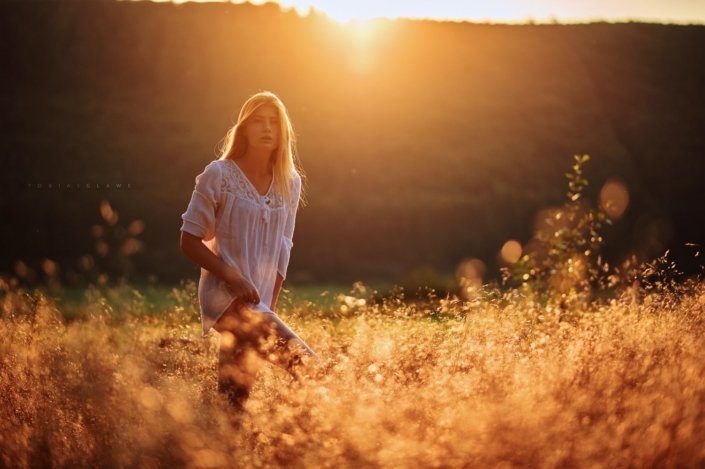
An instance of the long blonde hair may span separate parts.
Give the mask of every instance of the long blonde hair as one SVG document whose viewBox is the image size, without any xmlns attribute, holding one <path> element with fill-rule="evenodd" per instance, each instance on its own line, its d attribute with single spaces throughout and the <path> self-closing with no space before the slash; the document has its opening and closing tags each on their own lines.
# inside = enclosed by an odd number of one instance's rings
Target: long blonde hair
<svg viewBox="0 0 705 469">
<path fill-rule="evenodd" d="M 228 130 L 219 151 L 221 160 L 228 159 L 236 160 L 245 154 L 248 144 L 247 138 L 240 129 L 245 127 L 251 115 L 260 107 L 267 104 L 275 106 L 278 111 L 280 127 L 280 134 L 279 146 L 272 152 L 271 159 L 273 171 L 273 183 L 287 203 L 297 204 L 305 201 L 303 187 L 304 174 L 298 163 L 298 157 L 296 149 L 296 140 L 290 118 L 284 104 L 273 92 L 263 91 L 253 95 L 243 104 L 238 117 L 237 123 Z M 292 200 L 292 184 L 297 173 L 302 180 L 301 196 L 298 201 Z"/>
</svg>

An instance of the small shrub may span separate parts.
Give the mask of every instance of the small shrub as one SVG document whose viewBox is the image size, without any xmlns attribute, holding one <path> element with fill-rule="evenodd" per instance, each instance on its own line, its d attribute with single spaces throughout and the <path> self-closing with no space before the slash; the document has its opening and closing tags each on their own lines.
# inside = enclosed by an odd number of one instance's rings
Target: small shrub
<svg viewBox="0 0 705 469">
<path fill-rule="evenodd" d="M 503 283 L 530 290 L 538 295 L 544 301 L 565 303 L 589 299 L 593 287 L 598 285 L 605 272 L 605 266 L 600 255 L 600 251 L 604 243 L 602 231 L 605 225 L 612 223 L 602 208 L 594 208 L 586 202 L 583 193 L 589 182 L 583 175 L 583 166 L 590 160 L 588 155 L 576 156 L 570 172 L 565 174 L 568 180 L 567 200 L 560 208 L 550 211 L 544 222 L 542 229 L 537 230 L 535 237 L 536 243 L 533 250 L 523 255 L 518 261 L 502 271 Z"/>
</svg>

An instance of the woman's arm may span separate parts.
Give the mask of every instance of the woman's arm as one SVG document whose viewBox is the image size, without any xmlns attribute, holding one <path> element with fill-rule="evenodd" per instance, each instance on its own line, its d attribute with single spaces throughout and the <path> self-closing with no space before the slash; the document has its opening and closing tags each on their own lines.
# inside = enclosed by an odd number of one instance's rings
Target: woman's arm
<svg viewBox="0 0 705 469">
<path fill-rule="evenodd" d="M 229 266 L 209 250 L 203 243 L 201 238 L 186 232 L 181 231 L 180 246 L 183 253 L 190 259 L 204 269 L 209 271 L 228 284 L 235 296 L 245 302 L 259 303 L 260 299 L 256 290 L 238 271 Z"/>
<path fill-rule="evenodd" d="M 191 260 L 203 268 L 209 271 L 218 277 L 225 281 L 225 271 L 228 266 L 203 244 L 202 239 L 192 234 L 182 231 L 180 241 L 180 247 L 183 253 Z"/>
<path fill-rule="evenodd" d="M 273 293 L 272 299 L 272 303 L 269 308 L 273 311 L 275 311 L 277 303 L 278 297 L 284 278 L 280 273 L 277 273 Z"/>
<path fill-rule="evenodd" d="M 285 222 L 281 248 L 277 268 L 277 272 L 270 309 L 275 312 L 276 305 L 281 287 L 285 277 L 289 262 L 291 250 L 293 246 L 293 236 L 297 211 L 301 194 L 301 177 L 296 173 L 293 186 L 293 207 L 289 208 Z"/>
<path fill-rule="evenodd" d="M 296 172 L 293 187 L 293 206 L 289 208 L 285 222 L 281 248 L 277 268 L 277 272 L 272 299 L 271 310 L 274 311 L 277 303 L 279 293 L 283 282 L 285 278 L 289 262 L 291 250 L 293 246 L 293 237 L 295 226 L 296 215 L 301 195 L 301 178 Z"/>
</svg>

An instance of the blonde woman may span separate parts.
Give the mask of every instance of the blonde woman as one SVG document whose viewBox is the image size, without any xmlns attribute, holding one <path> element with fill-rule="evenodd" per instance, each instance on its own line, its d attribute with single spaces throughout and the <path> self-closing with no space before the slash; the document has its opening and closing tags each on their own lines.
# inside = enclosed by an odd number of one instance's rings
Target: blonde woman
<svg viewBox="0 0 705 469">
<path fill-rule="evenodd" d="M 302 180 L 295 162 L 295 139 L 289 116 L 282 101 L 273 93 L 261 92 L 250 97 L 242 107 L 236 124 L 227 132 L 219 159 L 210 162 L 196 178 L 194 191 L 187 209 L 182 215 L 181 248 L 185 255 L 201 267 L 198 296 L 204 337 L 212 328 L 220 333 L 218 388 L 235 408 L 241 410 L 255 379 L 259 356 L 285 368 L 296 377 L 297 366 L 316 353 L 275 314 L 278 295 L 288 267 L 297 210 L 301 198 Z"/>
</svg>

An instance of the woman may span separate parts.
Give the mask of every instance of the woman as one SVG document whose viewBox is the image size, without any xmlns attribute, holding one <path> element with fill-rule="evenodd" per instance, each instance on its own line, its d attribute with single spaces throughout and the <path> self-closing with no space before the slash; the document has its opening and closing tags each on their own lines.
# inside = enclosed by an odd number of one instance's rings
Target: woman
<svg viewBox="0 0 705 469">
<path fill-rule="evenodd" d="M 226 134 L 219 159 L 210 162 L 198 177 L 188 208 L 182 216 L 181 248 L 185 255 L 201 267 L 199 286 L 199 302 L 204 337 L 212 327 L 221 334 L 219 358 L 218 389 L 226 395 L 233 406 L 241 410 L 254 382 L 259 356 L 282 366 L 296 377 L 296 369 L 306 356 L 315 357 L 315 353 L 275 314 L 277 298 L 288 267 L 297 208 L 301 197 L 301 177 L 295 163 L 295 138 L 286 108 L 277 96 L 269 92 L 261 92 L 250 97 L 243 105 L 236 124 Z"/>
</svg>

